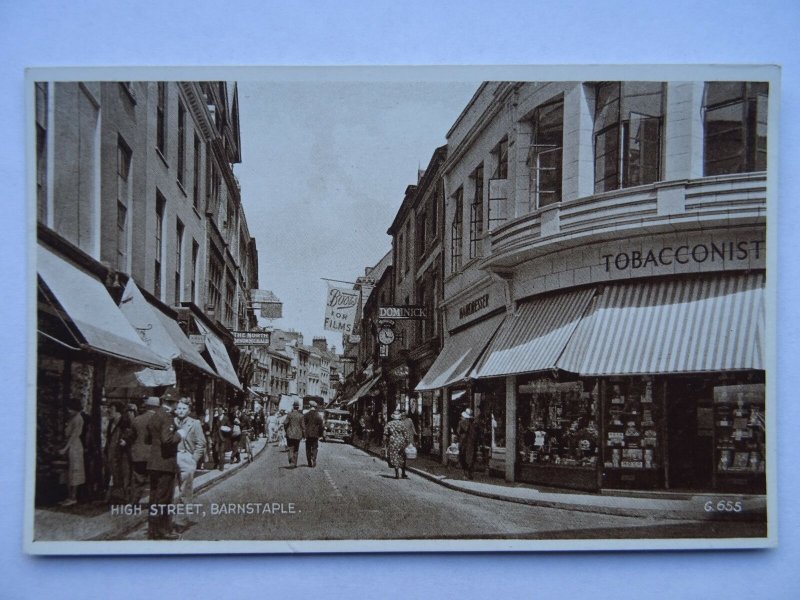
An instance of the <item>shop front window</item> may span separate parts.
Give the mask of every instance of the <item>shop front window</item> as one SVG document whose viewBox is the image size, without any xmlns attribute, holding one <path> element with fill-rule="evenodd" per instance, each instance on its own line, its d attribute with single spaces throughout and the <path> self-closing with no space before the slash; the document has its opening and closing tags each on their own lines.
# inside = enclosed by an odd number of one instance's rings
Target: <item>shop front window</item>
<svg viewBox="0 0 800 600">
<path fill-rule="evenodd" d="M 651 473 L 657 472 L 662 466 L 661 408 L 652 378 L 642 377 L 608 384 L 608 398 L 605 411 L 605 434 L 603 444 L 604 465 L 606 472 L 614 472 L 621 481 L 633 480 L 636 473 L 644 471 Z"/>
<path fill-rule="evenodd" d="M 759 474 L 763 477 L 766 469 L 765 458 L 766 454 L 765 441 L 765 393 L 763 384 L 714 386 L 714 427 L 715 449 L 715 473 L 718 487 L 728 487 L 728 484 L 747 483 L 747 478 Z"/>
<path fill-rule="evenodd" d="M 537 379 L 519 385 L 518 424 L 518 451 L 521 464 L 544 464 L 592 468 L 596 467 L 598 452 L 598 428 L 597 423 L 599 387 L 595 380 L 567 382 L 557 382 L 547 379 Z"/>
</svg>

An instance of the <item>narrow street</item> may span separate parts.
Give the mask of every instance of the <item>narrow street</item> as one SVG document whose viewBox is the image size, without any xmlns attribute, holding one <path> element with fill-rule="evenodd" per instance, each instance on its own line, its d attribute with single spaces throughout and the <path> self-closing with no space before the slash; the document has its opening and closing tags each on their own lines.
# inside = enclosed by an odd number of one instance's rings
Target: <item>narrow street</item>
<svg viewBox="0 0 800 600">
<path fill-rule="evenodd" d="M 448 489 L 411 472 L 408 480 L 397 480 L 383 461 L 349 445 L 333 442 L 320 444 L 319 465 L 315 468 L 306 467 L 303 444 L 297 469 L 287 469 L 287 454 L 270 445 L 251 465 L 195 498 L 201 512 L 181 538 L 186 540 L 393 539 L 456 539 L 460 538 L 565 539 L 694 537 L 730 537 L 752 535 L 755 525 L 738 523 L 704 523 L 700 529 L 695 521 L 656 521 L 644 518 L 607 515 L 531 506 L 484 498 Z M 140 540 L 145 538 L 147 529 L 143 525 L 127 539 Z"/>
</svg>

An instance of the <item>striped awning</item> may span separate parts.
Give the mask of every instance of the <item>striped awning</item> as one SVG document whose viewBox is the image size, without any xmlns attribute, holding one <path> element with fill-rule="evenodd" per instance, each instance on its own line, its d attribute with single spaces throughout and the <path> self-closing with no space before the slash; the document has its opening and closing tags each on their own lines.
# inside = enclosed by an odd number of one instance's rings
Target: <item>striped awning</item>
<svg viewBox="0 0 800 600">
<path fill-rule="evenodd" d="M 515 314 L 507 318 L 492 341 L 476 369 L 476 378 L 486 378 L 554 369 L 570 338 L 578 326 L 596 290 L 591 287 L 563 293 L 536 298 L 521 304 Z"/>
<path fill-rule="evenodd" d="M 347 402 L 346 406 L 350 406 L 369 393 L 376 384 L 377 384 L 381 377 L 381 375 L 377 375 L 368 381 L 364 384 L 359 389 Z"/>
<path fill-rule="evenodd" d="M 739 370 L 763 370 L 765 366 L 765 340 L 764 273 L 713 275 L 675 280 L 641 281 L 607 286 L 602 295 L 596 297 L 590 313 L 580 324 L 557 365 L 561 369 L 587 375 L 642 374 L 705 372 Z"/>
<path fill-rule="evenodd" d="M 497 331 L 504 318 L 503 313 L 490 318 L 447 337 L 440 353 L 415 390 L 420 391 L 439 389 L 467 379 L 472 371 L 477 361 Z"/>
</svg>

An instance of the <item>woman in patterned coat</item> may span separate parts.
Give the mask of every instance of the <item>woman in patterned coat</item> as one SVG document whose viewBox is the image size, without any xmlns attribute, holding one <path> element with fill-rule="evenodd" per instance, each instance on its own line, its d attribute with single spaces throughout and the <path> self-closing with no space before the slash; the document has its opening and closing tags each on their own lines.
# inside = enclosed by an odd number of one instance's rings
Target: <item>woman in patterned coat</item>
<svg viewBox="0 0 800 600">
<path fill-rule="evenodd" d="M 389 466 L 394 468 L 396 480 L 400 478 L 400 473 L 402 470 L 402 478 L 408 478 L 406 474 L 406 460 L 405 449 L 412 441 L 408 429 L 402 419 L 402 414 L 397 408 L 391 416 L 391 420 L 384 429 L 383 436 L 387 459 Z"/>
</svg>

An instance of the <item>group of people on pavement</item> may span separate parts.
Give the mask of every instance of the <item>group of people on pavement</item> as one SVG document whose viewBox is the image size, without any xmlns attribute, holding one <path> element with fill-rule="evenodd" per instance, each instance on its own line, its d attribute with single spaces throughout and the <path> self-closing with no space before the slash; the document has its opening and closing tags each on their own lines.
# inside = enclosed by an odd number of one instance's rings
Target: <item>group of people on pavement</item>
<svg viewBox="0 0 800 600">
<path fill-rule="evenodd" d="M 250 452 L 248 433 L 253 426 L 254 414 L 237 408 L 229 412 L 217 407 L 212 416 L 208 410 L 202 420 L 191 414 L 193 403 L 191 398 L 166 395 L 162 399 L 154 395 L 143 400 L 140 411 L 135 403 L 126 404 L 115 400 L 107 405 L 102 429 L 102 465 L 105 476 L 105 500 L 111 503 L 137 504 L 149 493 L 149 505 L 189 504 L 193 502 L 194 479 L 198 470 L 212 465 L 220 469 L 224 468 L 226 452 L 231 451 L 231 463 L 239 462 L 242 448 Z M 79 399 L 72 399 L 68 402 L 64 444 L 57 450 L 67 461 L 67 498 L 59 504 L 67 507 L 78 503 L 78 489 L 87 483 L 86 436 L 90 430 L 88 418 Z M 149 510 L 148 537 L 152 539 L 175 539 L 188 522 L 173 522 L 168 514 Z"/>
</svg>

